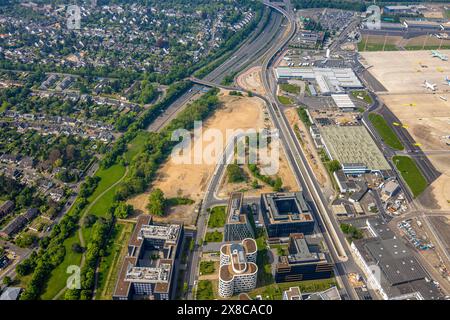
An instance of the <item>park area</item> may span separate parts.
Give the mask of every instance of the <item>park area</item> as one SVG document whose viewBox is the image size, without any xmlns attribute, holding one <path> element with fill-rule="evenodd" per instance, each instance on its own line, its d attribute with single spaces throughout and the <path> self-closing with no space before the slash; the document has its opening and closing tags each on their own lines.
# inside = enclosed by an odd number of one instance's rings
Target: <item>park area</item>
<svg viewBox="0 0 450 320">
<path fill-rule="evenodd" d="M 80 224 L 80 228 L 68 238 L 64 241 L 65 253 L 64 261 L 51 272 L 51 275 L 44 292 L 41 297 L 44 300 L 59 299 L 63 299 L 66 286 L 66 281 L 68 277 L 67 268 L 72 265 L 79 266 L 83 263 L 83 253 L 73 249 L 77 245 L 84 247 L 88 244 L 91 238 L 92 229 L 92 225 L 84 223 L 87 215 L 95 217 L 95 219 L 106 218 L 110 208 L 113 203 L 114 194 L 119 184 L 126 177 L 128 170 L 123 164 L 116 164 L 108 168 L 99 168 L 95 174 L 100 180 L 95 190 L 92 195 L 88 197 L 88 205 L 81 213 Z M 120 251 L 121 241 L 117 242 L 117 238 L 125 241 L 124 233 L 130 233 L 129 227 L 125 228 L 119 225 L 116 229 L 111 238 L 111 246 L 109 246 L 105 256 L 100 260 L 99 275 L 99 281 L 100 289 L 98 293 L 100 298 L 104 291 L 103 288 L 107 283 L 109 268 L 117 258 L 117 252 Z M 128 145 L 128 150 L 124 156 L 128 162 L 141 151 L 143 150 L 145 142 L 146 132 L 142 132 Z M 73 206 L 70 210 L 74 210 Z"/>
</svg>

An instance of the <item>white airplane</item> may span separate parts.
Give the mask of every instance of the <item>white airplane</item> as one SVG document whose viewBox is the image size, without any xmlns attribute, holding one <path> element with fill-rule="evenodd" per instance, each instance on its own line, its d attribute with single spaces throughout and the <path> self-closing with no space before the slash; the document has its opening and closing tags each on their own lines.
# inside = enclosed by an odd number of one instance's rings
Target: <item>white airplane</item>
<svg viewBox="0 0 450 320">
<path fill-rule="evenodd" d="M 445 79 L 445 84 L 449 85 L 450 87 L 450 80 L 447 75 Z"/>
<path fill-rule="evenodd" d="M 443 61 L 448 61 L 448 56 L 436 50 L 433 50 L 431 51 L 432 57 L 437 57 Z"/>
<path fill-rule="evenodd" d="M 425 80 L 423 84 L 423 86 L 427 89 L 431 90 L 432 91 L 436 91 L 437 87 L 437 85 L 436 84 L 432 84 L 426 80 Z"/>
</svg>

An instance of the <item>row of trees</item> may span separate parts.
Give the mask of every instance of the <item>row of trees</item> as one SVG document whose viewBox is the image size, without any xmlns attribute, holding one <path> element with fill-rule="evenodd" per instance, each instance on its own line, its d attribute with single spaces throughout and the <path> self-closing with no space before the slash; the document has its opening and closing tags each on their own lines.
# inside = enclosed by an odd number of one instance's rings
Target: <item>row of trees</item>
<svg viewBox="0 0 450 320">
<path fill-rule="evenodd" d="M 125 181 L 118 186 L 116 194 L 116 200 L 123 200 L 135 194 L 141 193 L 145 190 L 156 173 L 157 169 L 162 162 L 166 160 L 176 142 L 170 140 L 173 131 L 180 128 L 191 129 L 195 120 L 200 120 L 206 118 L 210 113 L 218 105 L 219 101 L 217 95 L 218 90 L 214 89 L 204 95 L 199 99 L 194 102 L 186 109 L 182 112 L 160 133 L 151 133 L 146 142 L 144 152 L 136 156 L 131 165 L 130 163 L 130 172 Z"/>
<path fill-rule="evenodd" d="M 114 197 L 115 203 L 109 208 L 109 217 L 106 219 L 97 219 L 93 225 L 92 230 L 92 237 L 86 248 L 86 257 L 85 264 L 81 273 L 81 289 L 71 289 L 66 291 L 65 296 L 66 299 L 90 299 L 95 283 L 95 273 L 99 260 L 103 256 L 105 256 L 105 246 L 108 239 L 110 231 L 114 228 L 116 218 L 125 218 L 132 214 L 133 210 L 132 206 L 126 204 L 123 200 L 135 192 L 142 192 L 150 182 L 155 173 L 158 166 L 169 153 L 170 150 L 174 145 L 170 138 L 173 130 L 180 128 L 190 129 L 194 120 L 200 120 L 205 118 L 213 109 L 218 104 L 218 100 L 217 96 L 218 90 L 212 90 L 192 104 L 183 112 L 164 130 L 159 134 L 153 134 L 147 142 L 144 152 L 136 157 L 130 165 L 130 174 L 126 181 L 119 186 Z M 149 210 L 151 214 L 160 215 L 164 214 L 165 207 L 171 203 L 170 199 L 165 199 L 163 192 L 159 189 L 155 189 L 150 196 Z M 191 203 L 189 199 L 177 198 L 175 204 L 184 204 Z M 123 148 L 122 153 L 123 154 L 127 148 Z"/>
<path fill-rule="evenodd" d="M 346 10 L 359 11 L 361 12 L 366 10 L 367 6 L 365 2 L 363 1 L 336 0 L 293 0 L 292 3 L 296 9 L 315 8 L 333 8 Z"/>
<path fill-rule="evenodd" d="M 253 176 L 258 179 L 271 186 L 275 192 L 278 192 L 282 190 L 282 184 L 283 186 L 282 180 L 278 175 L 275 179 L 269 176 L 261 174 L 260 170 L 256 164 L 248 164 L 248 167 Z"/>
</svg>

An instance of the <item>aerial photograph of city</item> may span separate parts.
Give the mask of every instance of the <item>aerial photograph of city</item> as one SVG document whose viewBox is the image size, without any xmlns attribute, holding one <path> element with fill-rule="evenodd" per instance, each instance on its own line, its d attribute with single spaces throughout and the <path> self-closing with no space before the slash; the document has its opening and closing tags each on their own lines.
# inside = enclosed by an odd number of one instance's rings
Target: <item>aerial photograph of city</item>
<svg viewBox="0 0 450 320">
<path fill-rule="evenodd" d="M 328 303 L 341 304 L 349 300 L 450 300 L 450 1 L 313 0 L 0 0 L 0 309 L 15 300 L 32 300 L 34 306 L 47 301 L 80 300 L 108 301 L 111 306 L 127 303 L 167 304 L 174 314 L 207 317 L 230 314 L 277 315 L 283 305 Z"/>
</svg>

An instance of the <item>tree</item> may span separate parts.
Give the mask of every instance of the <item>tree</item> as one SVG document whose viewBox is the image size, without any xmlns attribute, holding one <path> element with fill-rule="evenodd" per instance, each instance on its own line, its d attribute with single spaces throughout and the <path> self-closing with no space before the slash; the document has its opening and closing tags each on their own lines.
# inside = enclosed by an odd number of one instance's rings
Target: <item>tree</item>
<svg viewBox="0 0 450 320">
<path fill-rule="evenodd" d="M 25 234 L 21 234 L 16 240 L 16 245 L 17 245 L 22 248 L 26 248 L 29 247 L 35 243 L 37 239 L 37 236 L 33 234 L 29 233 L 23 233 Z"/>
<path fill-rule="evenodd" d="M 77 243 L 73 243 L 75 244 L 72 244 L 72 251 L 78 253 L 82 253 L 83 251 L 83 247 L 81 247 L 81 245 Z"/>
<path fill-rule="evenodd" d="M 3 284 L 6 286 L 10 286 L 12 284 L 12 280 L 9 276 L 5 276 L 3 279 Z"/>
<path fill-rule="evenodd" d="M 274 191 L 278 192 L 282 190 L 282 179 L 279 177 L 277 177 L 274 183 L 273 190 L 274 188 Z"/>
<path fill-rule="evenodd" d="M 329 161 L 328 166 L 330 171 L 333 172 L 337 171 L 341 169 L 341 166 L 338 160 L 331 160 L 333 161 Z"/>
<path fill-rule="evenodd" d="M 129 216 L 133 214 L 134 210 L 133 206 L 125 203 L 126 202 L 120 202 L 116 207 L 114 211 L 114 216 L 117 218 L 121 219 L 125 219 Z"/>
<path fill-rule="evenodd" d="M 149 198 L 149 202 L 147 206 L 147 210 L 148 209 L 150 214 L 154 215 L 161 216 L 164 214 L 165 204 L 166 200 L 165 202 L 164 193 L 158 188 L 153 190 L 150 194 Z"/>
<path fill-rule="evenodd" d="M 245 181 L 245 175 L 242 169 L 236 164 L 229 164 L 227 167 L 227 171 L 228 179 L 230 183 L 236 183 L 240 182 Z"/>
</svg>

